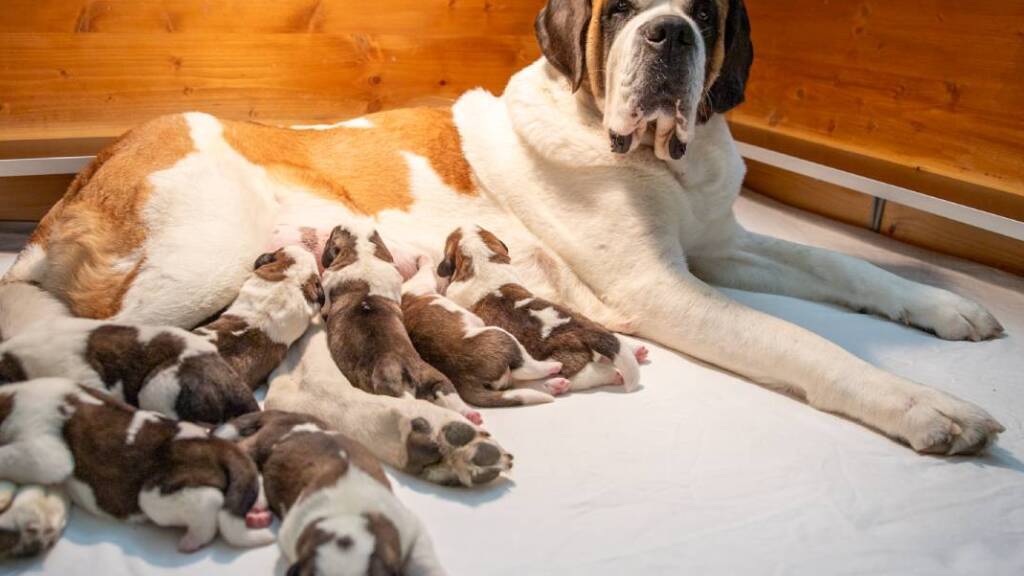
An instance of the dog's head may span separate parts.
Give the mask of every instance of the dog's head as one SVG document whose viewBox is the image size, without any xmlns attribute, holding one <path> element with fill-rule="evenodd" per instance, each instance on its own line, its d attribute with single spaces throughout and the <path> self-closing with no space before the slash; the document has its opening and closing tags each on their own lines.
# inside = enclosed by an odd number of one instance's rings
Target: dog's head
<svg viewBox="0 0 1024 576">
<path fill-rule="evenodd" d="M 333 229 L 324 249 L 321 263 L 324 267 L 323 284 L 330 300 L 331 291 L 349 281 L 356 280 L 365 281 L 370 287 L 370 294 L 383 296 L 397 302 L 401 301 L 400 293 L 402 278 L 394 264 L 394 258 L 378 232 L 371 227 L 359 225 L 345 226 L 339 225 Z"/>
<path fill-rule="evenodd" d="M 547 60 L 570 80 L 574 91 L 584 87 L 593 97 L 609 131 L 612 151 L 624 153 L 636 148 L 649 129 L 653 131 L 655 151 L 660 158 L 681 158 L 697 122 L 706 121 L 713 113 L 722 113 L 742 103 L 753 54 L 749 24 L 743 0 L 549 0 L 535 22 L 539 43 Z"/>
<path fill-rule="evenodd" d="M 464 226 L 451 232 L 446 241 L 443 259 L 436 270 L 439 277 L 449 278 L 452 283 L 466 281 L 474 277 L 483 263 L 507 264 L 511 262 L 507 246 L 495 235 L 489 231 L 478 226 Z"/>
<path fill-rule="evenodd" d="M 367 513 L 360 516 L 350 516 L 321 519 L 305 527 L 296 545 L 296 561 L 288 569 L 287 576 L 398 576 L 401 572 L 401 558 L 400 535 L 393 523 L 381 514 Z"/>
<path fill-rule="evenodd" d="M 310 318 L 318 312 L 324 304 L 325 298 L 315 257 L 301 246 L 286 246 L 275 251 L 261 255 L 254 263 L 254 274 L 257 279 L 278 285 L 278 290 L 292 291 L 296 294 L 300 294 L 308 309 Z"/>
</svg>

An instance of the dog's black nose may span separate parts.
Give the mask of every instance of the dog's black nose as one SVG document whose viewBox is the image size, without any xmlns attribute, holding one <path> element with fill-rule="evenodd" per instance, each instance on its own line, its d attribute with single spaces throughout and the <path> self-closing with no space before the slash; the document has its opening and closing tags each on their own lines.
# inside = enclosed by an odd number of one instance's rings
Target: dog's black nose
<svg viewBox="0 0 1024 576">
<path fill-rule="evenodd" d="M 670 54 L 674 49 L 694 46 L 696 36 L 692 26 L 681 17 L 669 15 L 662 15 L 641 26 L 640 32 L 650 47 L 658 51 Z"/>
</svg>

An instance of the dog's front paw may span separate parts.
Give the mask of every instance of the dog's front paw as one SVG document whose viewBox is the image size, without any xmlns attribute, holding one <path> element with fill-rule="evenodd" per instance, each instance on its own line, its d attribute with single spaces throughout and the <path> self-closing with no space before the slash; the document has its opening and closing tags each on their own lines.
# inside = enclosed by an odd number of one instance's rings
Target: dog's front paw
<svg viewBox="0 0 1024 576">
<path fill-rule="evenodd" d="M 488 433 L 460 420 L 452 420 L 440 425 L 433 424 L 423 417 L 417 417 L 411 421 L 411 429 L 406 441 L 407 455 L 406 471 L 438 484 L 471 486 L 488 483 L 496 479 L 501 473 L 511 468 L 512 458 Z"/>
<path fill-rule="evenodd" d="M 964 454 L 976 454 L 982 452 L 1005 428 L 984 410 L 976 405 L 963 401 L 936 390 L 926 390 L 912 396 L 902 420 L 902 438 L 915 450 L 922 453 L 951 455 Z"/>
<path fill-rule="evenodd" d="M 946 340 L 967 340 L 978 341 L 994 338 L 1002 334 L 1004 329 L 992 314 L 975 302 L 944 290 L 931 287 L 924 298 L 917 298 L 906 306 L 897 316 L 898 320 L 932 333 Z"/>
<path fill-rule="evenodd" d="M 8 535 L 0 545 L 0 557 L 25 557 L 38 555 L 52 547 L 59 539 L 66 525 L 69 505 L 66 495 L 59 489 L 45 488 L 41 486 L 24 486 L 18 489 L 8 507 L 0 516 L 0 531 Z"/>
</svg>

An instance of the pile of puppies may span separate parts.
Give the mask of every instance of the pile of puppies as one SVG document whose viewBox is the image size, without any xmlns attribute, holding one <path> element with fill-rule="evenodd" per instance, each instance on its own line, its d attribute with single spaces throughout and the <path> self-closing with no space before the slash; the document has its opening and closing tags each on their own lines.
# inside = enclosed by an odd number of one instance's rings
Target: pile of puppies
<svg viewBox="0 0 1024 576">
<path fill-rule="evenodd" d="M 234 546 L 261 546 L 274 540 L 271 511 L 283 520 L 277 539 L 292 565 L 288 574 L 444 574 L 421 523 L 394 497 L 380 463 L 365 446 L 337 432 L 313 416 L 259 408 L 253 394 L 322 313 L 331 357 L 352 385 L 373 394 L 422 399 L 455 411 L 478 426 L 483 419 L 469 404 L 492 407 L 544 403 L 568 391 L 609 384 L 635 389 L 646 349 L 635 349 L 586 317 L 532 295 L 516 278 L 506 246 L 490 232 L 474 226 L 458 229 L 449 236 L 439 266 L 420 255 L 418 271 L 404 284 L 391 253 L 375 230 L 354 225 L 335 227 L 322 254 L 322 280 L 313 254 L 295 245 L 261 256 L 233 304 L 208 323 L 191 332 L 171 327 L 138 326 L 66 317 L 40 320 L 0 345 L 0 557 L 33 555 L 52 546 L 63 530 L 68 500 L 97 515 L 185 528 L 178 549 L 192 552 L 220 535 Z M 511 456 L 490 445 L 478 446 L 472 460 L 481 467 L 434 480 L 472 485 L 489 482 L 511 467 Z M 461 423 L 469 436 L 479 432 Z"/>
</svg>

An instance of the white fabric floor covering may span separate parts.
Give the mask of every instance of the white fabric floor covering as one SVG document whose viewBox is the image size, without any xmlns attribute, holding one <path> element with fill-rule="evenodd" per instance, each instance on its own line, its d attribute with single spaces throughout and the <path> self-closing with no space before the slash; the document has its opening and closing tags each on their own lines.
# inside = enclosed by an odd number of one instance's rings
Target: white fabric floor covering
<svg viewBox="0 0 1024 576">
<path fill-rule="evenodd" d="M 602 390 L 569 396 L 548 406 L 485 411 L 486 426 L 517 458 L 511 479 L 479 490 L 445 489 L 392 473 L 397 493 L 421 517 L 433 536 L 440 558 L 452 575 L 828 574 L 1019 575 L 1024 573 L 1024 280 L 983 266 L 940 256 L 749 196 L 737 203 L 738 218 L 752 230 L 859 255 L 904 276 L 938 285 L 979 300 L 1003 322 L 1009 336 L 985 343 L 947 342 L 893 323 L 827 306 L 777 296 L 728 291 L 736 299 L 811 329 L 875 364 L 974 401 L 987 409 L 1008 428 L 990 455 L 980 458 L 927 458 L 849 421 L 831 416 L 656 346 L 650 364 L 642 368 L 643 390 L 629 395 Z M 121 576 L 180 573 L 248 576 L 283 573 L 286 567 L 275 546 L 240 552 L 219 543 L 190 556 L 175 552 L 177 531 L 113 523 L 76 510 L 63 540 L 43 559 L 0 566 L 2 573 Z M 0 234 L 0 249 L 13 250 L 24 236 Z M 13 256 L 1 255 L 0 269 L 6 268 Z"/>
</svg>

